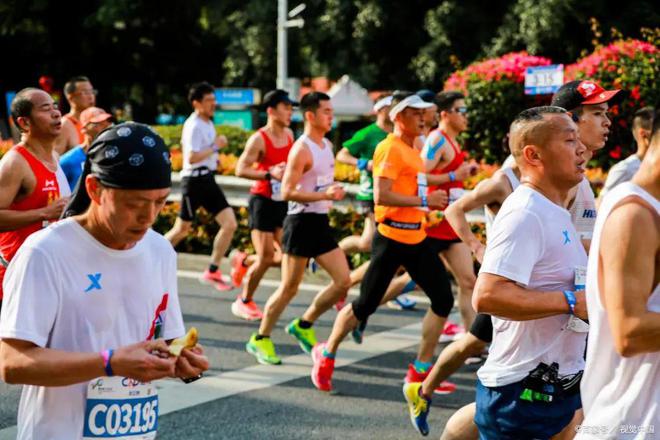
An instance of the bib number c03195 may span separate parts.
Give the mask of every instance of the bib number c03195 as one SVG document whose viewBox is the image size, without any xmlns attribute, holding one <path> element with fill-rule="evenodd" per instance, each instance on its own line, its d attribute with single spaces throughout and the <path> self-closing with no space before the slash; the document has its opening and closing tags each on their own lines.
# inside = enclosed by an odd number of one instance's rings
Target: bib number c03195
<svg viewBox="0 0 660 440">
<path fill-rule="evenodd" d="M 87 398 L 84 422 L 83 439 L 87 440 L 103 438 L 118 439 L 148 440 L 155 439 L 158 422 L 158 397 L 155 384 L 149 383 L 143 383 L 123 377 L 102 377 L 91 382 L 88 386 Z"/>
</svg>

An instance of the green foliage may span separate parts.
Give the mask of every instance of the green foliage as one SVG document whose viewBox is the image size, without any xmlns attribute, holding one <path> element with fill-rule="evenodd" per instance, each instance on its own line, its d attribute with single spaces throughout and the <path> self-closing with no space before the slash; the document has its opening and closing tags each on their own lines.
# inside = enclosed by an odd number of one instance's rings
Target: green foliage
<svg viewBox="0 0 660 440">
<path fill-rule="evenodd" d="M 232 154 L 236 156 L 240 156 L 247 141 L 254 131 L 247 131 L 237 127 L 222 125 L 216 125 L 216 132 L 220 135 L 226 136 L 228 141 L 228 146 L 221 151 L 226 154 Z M 164 139 L 166 145 L 171 149 L 180 149 L 180 142 L 183 125 L 178 125 L 166 126 L 158 125 L 153 127 L 156 132 Z"/>
</svg>

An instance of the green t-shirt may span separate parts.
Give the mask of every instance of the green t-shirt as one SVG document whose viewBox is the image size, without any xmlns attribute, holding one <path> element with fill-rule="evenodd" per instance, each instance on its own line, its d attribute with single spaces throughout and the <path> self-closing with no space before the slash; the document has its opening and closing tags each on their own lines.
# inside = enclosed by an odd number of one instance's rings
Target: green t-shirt
<svg viewBox="0 0 660 440">
<path fill-rule="evenodd" d="M 350 153 L 353 156 L 359 159 L 363 159 L 372 160 L 376 148 L 379 143 L 386 138 L 388 133 L 380 128 L 375 122 L 356 132 L 352 138 L 346 141 L 343 145 Z M 360 188 L 356 198 L 359 200 L 365 200 L 369 201 L 373 200 L 373 179 L 372 172 L 365 169 L 360 171 Z"/>
</svg>

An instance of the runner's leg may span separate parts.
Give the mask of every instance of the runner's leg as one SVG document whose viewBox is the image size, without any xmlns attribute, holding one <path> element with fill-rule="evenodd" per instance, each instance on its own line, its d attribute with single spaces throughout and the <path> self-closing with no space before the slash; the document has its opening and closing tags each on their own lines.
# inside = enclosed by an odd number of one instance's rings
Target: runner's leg
<svg viewBox="0 0 660 440">
<path fill-rule="evenodd" d="M 476 425 L 474 422 L 474 418 L 476 410 L 476 404 L 473 402 L 457 410 L 449 419 L 439 440 L 477 440 L 479 437 L 479 433 Z"/>
<path fill-rule="evenodd" d="M 254 263 L 250 265 L 246 274 L 243 288 L 242 297 L 244 301 L 251 300 L 260 282 L 268 268 L 272 265 L 275 256 L 274 233 L 261 231 L 254 229 L 251 232 L 252 242 L 256 252 L 256 257 Z"/>
<path fill-rule="evenodd" d="M 231 207 L 227 207 L 218 213 L 215 218 L 216 222 L 220 225 L 220 229 L 214 238 L 213 249 L 211 256 L 211 264 L 219 266 L 222 259 L 225 255 L 231 243 L 232 238 L 237 228 L 237 223 L 233 209 Z"/>
<path fill-rule="evenodd" d="M 465 330 L 470 328 L 476 315 L 471 303 L 472 295 L 476 281 L 476 277 L 474 273 L 473 261 L 471 252 L 469 248 L 466 244 L 459 242 L 451 245 L 447 250 L 442 252 L 443 257 L 446 259 L 447 265 L 453 273 L 459 288 L 458 304 Z"/>
<path fill-rule="evenodd" d="M 165 234 L 165 238 L 175 247 L 184 239 L 190 230 L 193 221 L 187 221 L 183 220 L 178 216 L 175 221 L 174 226 Z"/>
<path fill-rule="evenodd" d="M 329 309 L 341 298 L 346 295 L 350 285 L 350 271 L 344 254 L 341 249 L 337 248 L 332 250 L 314 258 L 319 264 L 332 278 L 331 284 L 318 293 L 308 308 L 302 316 L 303 320 L 309 322 L 315 322 L 323 313 Z"/>
</svg>

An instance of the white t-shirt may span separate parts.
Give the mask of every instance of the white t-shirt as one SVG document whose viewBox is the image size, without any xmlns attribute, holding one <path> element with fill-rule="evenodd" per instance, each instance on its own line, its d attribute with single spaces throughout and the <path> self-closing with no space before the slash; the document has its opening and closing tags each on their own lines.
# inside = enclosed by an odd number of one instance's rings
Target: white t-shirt
<svg viewBox="0 0 660 440">
<path fill-rule="evenodd" d="M 634 175 L 639 169 L 641 165 L 641 160 L 635 153 L 624 160 L 617 163 L 608 172 L 606 181 L 600 195 L 602 197 L 618 185 L 631 180 Z"/>
<path fill-rule="evenodd" d="M 591 240 L 596 219 L 596 207 L 594 194 L 588 179 L 585 176 L 582 181 L 578 184 L 577 192 L 573 202 L 568 209 L 570 213 L 572 221 L 578 233 L 581 240 Z"/>
<path fill-rule="evenodd" d="M 514 281 L 520 285 L 531 290 L 550 291 L 574 290 L 575 267 L 586 266 L 587 257 L 568 212 L 531 188 L 523 185 L 518 187 L 503 203 L 493 224 L 480 272 L 498 275 Z M 478 377 L 485 386 L 493 387 L 506 385 L 520 381 L 542 361 L 549 365 L 553 362 L 558 362 L 560 375 L 574 374 L 584 368 L 583 356 L 585 345 L 585 334 L 565 329 L 571 315 L 567 314 L 526 321 L 512 321 L 492 316 L 494 332 L 493 340 L 486 363 L 478 371 Z"/>
<path fill-rule="evenodd" d="M 620 201 L 631 195 L 636 195 L 650 204 L 660 215 L 660 202 L 631 181 L 618 186 L 603 199 L 590 250 L 591 257 L 588 264 L 586 295 L 590 322 L 589 339 L 585 372 L 581 384 L 581 394 L 585 416 L 580 433 L 575 439 L 621 439 L 654 438 L 641 435 L 642 430 L 648 430 L 650 426 L 654 426 L 656 436 L 660 428 L 660 352 L 647 353 L 626 357 L 620 356 L 616 351 L 608 318 L 600 298 L 598 257 L 604 224 L 612 210 Z M 660 314 L 660 285 L 656 285 L 646 304 L 646 309 Z"/>
<path fill-rule="evenodd" d="M 167 339 L 179 337 L 185 333 L 178 297 L 176 273 L 176 254 L 167 240 L 151 229 L 132 249 L 120 251 L 107 248 L 97 241 L 73 219 L 68 218 L 30 236 L 11 262 L 4 280 L 5 295 L 0 320 L 0 338 L 13 338 L 32 342 L 38 346 L 64 351 L 94 353 L 151 339 L 150 335 Z M 18 410 L 18 440 L 71 440 L 82 438 L 87 387 L 86 382 L 62 387 L 24 386 Z"/>
<path fill-rule="evenodd" d="M 206 121 L 193 112 L 186 120 L 183 126 L 181 141 L 183 157 L 183 163 L 182 176 L 190 175 L 190 172 L 194 169 L 204 167 L 208 168 L 212 171 L 215 171 L 217 167 L 218 156 L 217 152 L 212 154 L 202 161 L 191 164 L 189 160 L 191 153 L 203 151 L 214 147 L 216 135 L 215 126 L 211 120 Z"/>
</svg>

